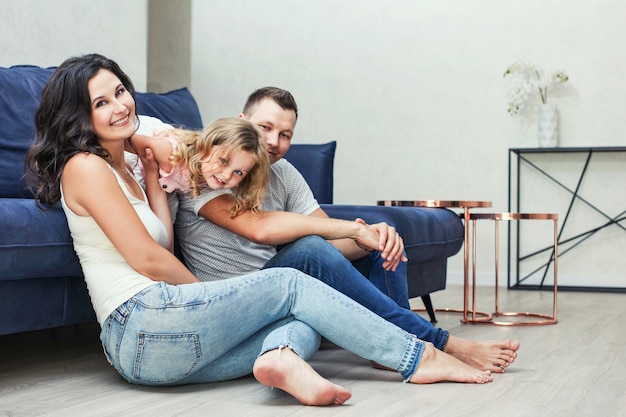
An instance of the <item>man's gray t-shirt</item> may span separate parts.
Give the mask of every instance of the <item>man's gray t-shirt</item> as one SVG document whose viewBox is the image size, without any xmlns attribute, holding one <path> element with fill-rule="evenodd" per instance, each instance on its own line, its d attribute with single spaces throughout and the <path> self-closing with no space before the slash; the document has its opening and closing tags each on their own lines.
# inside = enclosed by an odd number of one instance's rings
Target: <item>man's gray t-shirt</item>
<svg viewBox="0 0 626 417">
<path fill-rule="evenodd" d="M 179 241 L 185 261 L 192 273 L 202 281 L 209 281 L 225 279 L 259 270 L 277 253 L 274 246 L 256 244 L 214 224 L 199 216 L 198 212 L 206 203 L 220 195 L 231 192 L 227 190 L 204 190 L 201 195 L 193 199 L 187 194 L 178 194 L 179 204 L 175 225 L 176 235 Z M 267 211 L 286 211 L 309 215 L 320 207 L 304 178 L 288 161 L 282 159 L 271 165 L 270 183 L 260 210 Z"/>
</svg>

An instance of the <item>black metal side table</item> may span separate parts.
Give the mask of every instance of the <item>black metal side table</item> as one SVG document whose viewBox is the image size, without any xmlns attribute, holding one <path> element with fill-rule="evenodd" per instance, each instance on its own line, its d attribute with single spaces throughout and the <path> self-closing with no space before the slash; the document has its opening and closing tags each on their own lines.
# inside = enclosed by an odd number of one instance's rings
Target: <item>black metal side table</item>
<svg viewBox="0 0 626 417">
<path fill-rule="evenodd" d="M 553 185 L 557 185 L 557 190 L 564 191 L 569 197 L 566 213 L 560 213 L 561 224 L 558 239 L 562 256 L 569 252 L 600 231 L 609 227 L 620 229 L 626 233 L 626 206 L 621 210 L 618 206 L 619 214 L 611 215 L 599 208 L 599 204 L 582 195 L 582 187 L 584 180 L 591 181 L 589 167 L 599 167 L 606 158 L 613 158 L 612 154 L 621 153 L 626 154 L 626 147 L 558 147 L 554 148 L 509 148 L 508 197 L 508 212 L 518 212 L 528 210 L 521 207 L 523 202 L 520 193 L 522 181 L 522 167 L 526 167 Z M 519 221 L 515 226 L 515 254 L 512 254 L 512 244 L 511 221 L 508 225 L 508 287 L 523 289 L 542 289 L 549 269 L 555 260 L 551 258 L 539 269 L 521 277 L 520 264 L 539 254 L 551 250 L 548 246 L 533 253 L 521 254 L 520 249 L 521 233 Z M 577 154 L 582 157 L 582 168 L 578 174 L 575 187 L 566 185 L 548 168 L 540 166 L 538 159 L 540 154 L 555 155 L 554 161 L 561 163 Z M 581 232 L 567 222 L 583 207 L 591 210 L 602 218 L 599 222 L 591 221 L 587 229 Z M 626 287 L 565 285 L 559 287 L 564 290 L 573 289 L 626 292 Z M 541 279 L 538 285 L 528 283 L 531 276 L 539 276 Z M 617 189 L 613 193 L 623 193 L 623 189 Z M 515 266 L 514 279 L 510 269 Z M 573 236 L 565 238 L 570 230 Z M 599 183 L 596 187 L 603 187 L 604 183 Z"/>
</svg>

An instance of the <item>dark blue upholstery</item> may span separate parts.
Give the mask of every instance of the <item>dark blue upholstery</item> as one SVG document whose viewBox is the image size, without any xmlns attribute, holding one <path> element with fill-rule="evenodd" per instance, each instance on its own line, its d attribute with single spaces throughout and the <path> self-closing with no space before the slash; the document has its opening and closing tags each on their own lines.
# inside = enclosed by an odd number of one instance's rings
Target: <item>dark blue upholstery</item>
<svg viewBox="0 0 626 417">
<path fill-rule="evenodd" d="M 47 211 L 39 211 L 23 179 L 25 155 L 34 137 L 34 115 L 39 103 L 41 92 L 55 68 L 42 68 L 34 66 L 15 66 L 8 68 L 0 68 L 0 335 L 48 328 L 96 320 L 78 260 L 74 251 L 66 220 L 59 204 Z M 138 113 L 159 118 L 174 125 L 192 129 L 201 129 L 203 125 L 197 104 L 188 89 L 182 88 L 165 94 L 137 93 L 136 100 Z"/>
<path fill-rule="evenodd" d="M 65 216 L 60 205 L 56 205 L 51 210 L 45 211 L 38 210 L 33 199 L 0 199 L 0 222 L 2 230 L 0 237 L 0 264 L 3 268 L 0 272 L 0 280 L 25 280 L 33 278 L 56 277 L 63 277 L 67 276 L 82 277 L 82 272 L 76 255 L 74 251 Z"/>
<path fill-rule="evenodd" d="M 34 137 L 34 114 L 38 107 L 41 91 L 54 70 L 31 66 L 16 66 L 9 68 L 0 68 L 0 197 L 32 197 L 23 180 L 24 166 L 24 156 Z"/>
<path fill-rule="evenodd" d="M 183 88 L 161 94 L 136 92 L 136 114 L 152 116 L 174 126 L 189 129 L 203 129 L 201 117 L 195 100 L 187 88 Z"/>
<path fill-rule="evenodd" d="M 334 180 L 334 161 L 336 146 L 336 141 L 332 141 L 324 144 L 300 144 L 292 145 L 284 158 L 296 165 L 298 170 L 305 178 L 315 197 L 320 204 L 333 204 Z"/>
</svg>

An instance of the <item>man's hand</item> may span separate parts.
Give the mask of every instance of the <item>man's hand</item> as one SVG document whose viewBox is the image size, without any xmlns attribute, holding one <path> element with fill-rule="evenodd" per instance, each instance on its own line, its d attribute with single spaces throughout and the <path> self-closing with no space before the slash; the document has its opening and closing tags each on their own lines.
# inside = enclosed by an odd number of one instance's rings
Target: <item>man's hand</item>
<svg viewBox="0 0 626 417">
<path fill-rule="evenodd" d="M 386 260 L 383 264 L 383 269 L 395 271 L 400 261 L 407 262 L 408 260 L 404 254 L 404 247 L 403 240 L 393 227 L 383 222 L 369 226 L 362 218 L 357 218 L 355 221 L 366 226 L 370 230 L 375 232 L 378 237 L 377 245 L 373 246 L 371 242 L 371 234 L 367 234 L 367 239 L 358 238 L 354 240 L 358 246 L 365 250 L 377 250 L 381 252 L 381 257 Z"/>
<path fill-rule="evenodd" d="M 360 232 L 357 236 L 353 237 L 355 244 L 361 249 L 368 252 L 371 252 L 375 250 L 379 250 L 380 246 L 380 239 L 379 232 L 374 228 L 369 225 L 359 218 L 354 221 L 364 227 L 360 227 Z"/>
</svg>

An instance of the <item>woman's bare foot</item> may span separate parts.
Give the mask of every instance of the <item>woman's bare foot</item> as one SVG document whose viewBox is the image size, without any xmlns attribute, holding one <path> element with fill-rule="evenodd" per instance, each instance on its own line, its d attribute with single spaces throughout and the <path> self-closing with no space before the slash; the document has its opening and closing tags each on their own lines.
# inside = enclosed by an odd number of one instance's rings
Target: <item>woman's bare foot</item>
<svg viewBox="0 0 626 417">
<path fill-rule="evenodd" d="M 351 397 L 351 392 L 342 387 L 332 383 L 319 375 L 312 367 L 289 348 L 271 350 L 260 357 L 254 363 L 253 374 L 259 382 L 267 386 L 278 388 L 292 395 L 304 405 L 341 405 Z"/>
<path fill-rule="evenodd" d="M 444 351 L 472 367 L 497 373 L 503 373 L 505 369 L 516 359 L 518 350 L 520 346 L 520 342 L 516 340 L 480 342 L 471 341 L 455 337 L 450 334 L 449 339 Z"/>
<path fill-rule="evenodd" d="M 419 384 L 426 384 L 445 381 L 482 384 L 493 381 L 490 371 L 482 371 L 474 368 L 453 357 L 437 349 L 430 343 L 426 342 L 422 358 L 417 370 L 409 380 L 409 382 Z"/>
</svg>

